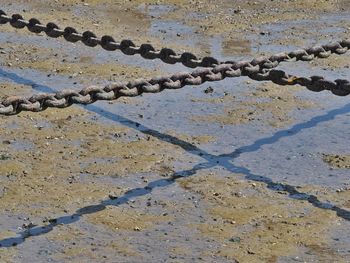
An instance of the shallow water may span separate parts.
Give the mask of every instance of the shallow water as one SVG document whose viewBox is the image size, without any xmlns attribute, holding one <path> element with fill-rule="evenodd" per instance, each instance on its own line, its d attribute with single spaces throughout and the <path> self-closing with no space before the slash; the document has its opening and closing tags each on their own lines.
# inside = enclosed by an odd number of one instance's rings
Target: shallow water
<svg viewBox="0 0 350 263">
<path fill-rule="evenodd" d="M 293 112 L 294 123 L 285 128 L 275 128 L 258 121 L 237 125 L 223 125 L 213 122 L 195 122 L 191 120 L 191 115 L 221 114 L 224 110 L 224 104 L 214 104 L 207 102 L 193 103 L 192 99 L 203 99 L 221 97 L 225 92 L 244 100 L 243 91 L 254 92 L 257 84 L 246 85 L 247 78 L 241 78 L 173 91 L 165 91 L 159 94 L 147 94 L 141 97 L 137 104 L 111 104 L 100 102 L 82 108 L 93 113 L 97 122 L 129 127 L 139 134 L 149 135 L 182 148 L 188 162 L 174 162 L 174 169 L 177 175 L 191 176 L 202 170 L 219 171 L 223 176 L 230 176 L 234 173 L 242 174 L 246 180 L 265 183 L 267 188 L 273 191 L 280 191 L 281 183 L 294 187 L 308 185 L 318 186 L 332 191 L 349 185 L 348 170 L 331 169 L 322 160 L 322 153 L 347 153 L 349 149 L 350 121 L 350 105 L 347 98 L 332 96 L 327 92 L 314 93 L 304 90 L 297 95 L 322 106 Z M 178 226 L 176 235 L 162 241 L 159 237 L 168 231 L 169 227 L 167 223 L 158 224 L 156 231 L 147 229 L 143 236 L 127 232 L 133 242 L 141 251 L 150 253 L 151 249 L 157 249 L 159 258 L 167 258 L 166 246 L 186 243 L 199 255 L 200 251 L 220 244 L 200 239 L 189 231 L 188 226 L 180 226 L 184 220 L 198 222 L 205 216 L 198 197 L 185 190 L 174 181 L 162 178 L 152 173 L 146 174 L 131 174 L 127 177 L 117 177 L 106 178 L 83 174 L 79 175 L 79 181 L 105 180 L 114 185 L 121 185 L 131 190 L 115 199 L 106 199 L 97 204 L 82 208 L 73 214 L 54 215 L 57 221 L 44 227 L 38 226 L 27 230 L 16 229 L 23 223 L 13 215 L 0 215 L 0 227 L 19 233 L 16 237 L 0 240 L 1 246 L 9 247 L 15 242 L 20 244 L 20 255 L 32 260 L 43 259 L 61 247 L 57 244 L 46 244 L 45 234 L 57 229 L 73 226 L 98 233 L 97 237 L 108 241 L 122 237 L 127 233 L 110 231 L 83 220 L 83 216 L 104 210 L 107 206 L 126 207 L 133 206 L 143 209 L 147 206 L 147 200 L 184 202 L 191 199 L 191 203 L 199 208 L 187 210 L 172 223 Z M 75 80 L 63 75 L 54 75 L 47 78 L 47 73 L 31 69 L 21 69 L 2 66 L 0 70 L 0 81 L 9 82 L 30 86 L 34 92 L 54 92 L 70 86 L 80 89 L 81 84 L 74 84 Z M 65 46 L 64 52 L 78 56 L 92 55 L 90 49 L 78 44 L 73 45 L 55 40 L 42 41 L 42 36 L 19 36 L 14 33 L 0 33 L 0 43 L 15 40 L 24 44 L 30 43 L 42 47 L 61 48 Z M 126 57 L 117 52 L 112 54 L 97 48 L 92 58 L 95 63 L 104 63 L 118 61 L 119 63 L 148 68 L 158 68 L 160 61 L 141 61 L 138 56 Z M 280 67 L 290 73 L 299 75 L 322 74 L 332 79 L 341 78 L 350 79 L 350 70 L 346 68 L 334 71 L 315 68 L 307 63 L 285 64 Z M 267 25 L 262 28 L 274 33 L 265 44 L 251 45 L 251 52 L 261 51 L 273 53 L 292 48 L 266 44 L 274 38 L 278 38 L 283 30 L 291 25 L 302 26 L 306 21 L 272 25 Z M 161 32 L 175 30 L 181 34 L 193 35 L 193 29 L 173 21 L 154 21 L 150 29 L 151 34 L 162 36 L 172 42 L 176 35 Z M 336 248 L 345 254 L 349 252 L 349 218 L 336 227 L 331 233 Z M 212 55 L 224 60 L 247 58 L 248 54 L 228 56 L 228 51 L 223 48 L 223 37 L 205 39 L 209 44 Z M 195 146 L 168 133 L 169 131 L 175 134 L 184 134 L 190 136 L 205 135 L 214 136 L 216 140 Z M 172 10 L 165 6 L 159 9 L 148 6 L 149 15 L 159 16 Z M 178 40 L 179 44 L 195 46 L 204 39 L 202 35 L 185 41 Z M 332 210 L 335 205 L 327 200 L 312 203 L 321 209 Z M 32 144 L 19 141 L 12 145 L 18 150 L 32 150 Z M 309 199 L 310 193 L 289 194 L 296 201 Z M 161 65 L 163 71 L 172 72 L 185 69 L 179 65 L 174 67 Z M 325 28 L 322 33 L 339 33 L 340 29 Z M 209 86 L 215 90 L 211 96 L 202 91 Z M 103 163 L 109 161 L 98 157 L 90 162 Z M 150 211 L 161 211 L 161 205 L 154 205 Z M 37 255 L 30 253 L 34 249 L 42 252 Z M 290 262 L 291 258 L 284 258 L 279 262 Z M 305 258 L 307 251 L 300 251 L 300 255 Z M 132 133 L 126 140 L 136 139 Z M 142 177 L 147 177 L 148 181 L 146 187 Z M 148 244 L 150 240 L 158 240 L 153 244 Z M 333 19 L 345 19 L 339 16 Z M 247 39 L 257 38 L 253 36 Z"/>
</svg>

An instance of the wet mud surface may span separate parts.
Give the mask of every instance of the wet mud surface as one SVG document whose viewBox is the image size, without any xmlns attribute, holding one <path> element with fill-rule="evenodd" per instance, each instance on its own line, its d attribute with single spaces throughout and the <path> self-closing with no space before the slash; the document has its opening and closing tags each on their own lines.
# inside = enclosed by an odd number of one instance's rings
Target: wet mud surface
<svg viewBox="0 0 350 263">
<path fill-rule="evenodd" d="M 101 102 L 88 106 L 74 106 L 64 110 L 50 109 L 41 113 L 24 113 L 10 117 L 0 117 L 0 262 L 327 262 L 349 262 L 350 254 L 350 144 L 350 105 L 347 98 L 336 97 L 327 92 L 313 93 L 298 87 L 282 87 L 269 83 L 257 83 L 245 77 L 134 98 L 124 98 L 114 102 Z M 112 35 L 117 39 L 132 38 L 137 44 L 149 42 L 159 48 L 168 46 L 180 52 L 187 50 L 202 56 L 211 55 L 223 60 L 247 59 L 315 44 L 331 42 L 348 37 L 350 29 L 349 1 L 237 1 L 233 6 L 232 1 L 169 1 L 165 2 L 141 1 L 14 1 L 3 0 L 1 8 L 10 13 L 24 13 L 27 19 L 34 16 L 43 22 L 53 21 L 61 25 Z M 137 56 L 125 56 L 118 52 L 108 52 L 98 48 L 90 48 L 14 29 L 5 24 L 0 30 L 0 97 L 61 90 L 154 76 L 189 70 L 180 65 L 164 65 L 159 61 L 146 61 Z M 298 76 L 323 75 L 331 79 L 343 78 L 350 79 L 350 60 L 348 55 L 334 56 L 326 60 L 282 64 L 280 68 Z"/>
</svg>

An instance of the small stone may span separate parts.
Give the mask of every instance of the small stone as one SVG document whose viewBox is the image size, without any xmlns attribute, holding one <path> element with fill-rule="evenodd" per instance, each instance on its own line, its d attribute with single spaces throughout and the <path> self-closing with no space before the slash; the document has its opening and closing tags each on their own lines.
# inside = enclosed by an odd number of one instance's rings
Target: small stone
<svg viewBox="0 0 350 263">
<path fill-rule="evenodd" d="M 226 223 L 233 224 L 231 225 L 236 224 L 236 221 L 232 220 L 231 220 L 227 220 L 223 221 Z"/>
<path fill-rule="evenodd" d="M 214 89 L 210 86 L 204 90 L 204 93 L 209 94 L 209 93 L 213 93 Z"/>
<path fill-rule="evenodd" d="M 57 223 L 57 219 L 53 218 L 55 219 L 50 219 L 47 221 L 51 224 L 56 224 Z"/>
<path fill-rule="evenodd" d="M 25 229 L 29 229 L 32 228 L 36 226 L 33 222 L 27 222 L 29 223 L 25 223 L 21 226 Z"/>
<path fill-rule="evenodd" d="M 118 198 L 119 197 L 111 194 L 109 194 L 108 197 L 112 200 L 114 200 Z"/>
<path fill-rule="evenodd" d="M 233 237 L 228 240 L 231 242 L 236 243 L 240 243 L 241 239 L 240 237 Z"/>
</svg>

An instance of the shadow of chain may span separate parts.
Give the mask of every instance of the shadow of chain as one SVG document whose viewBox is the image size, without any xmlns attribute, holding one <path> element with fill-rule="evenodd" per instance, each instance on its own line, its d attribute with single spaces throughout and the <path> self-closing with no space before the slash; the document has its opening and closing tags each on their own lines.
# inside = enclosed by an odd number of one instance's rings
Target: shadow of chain
<svg viewBox="0 0 350 263">
<path fill-rule="evenodd" d="M 40 226 L 36 226 L 19 232 L 17 236 L 0 240 L 0 247 L 9 247 L 21 244 L 29 237 L 38 236 L 51 232 L 58 225 L 66 225 L 78 222 L 83 215 L 95 213 L 103 210 L 108 206 L 119 206 L 126 203 L 132 199 L 148 195 L 156 188 L 165 188 L 175 183 L 180 178 L 194 176 L 198 171 L 212 168 L 220 166 L 233 173 L 242 174 L 249 180 L 265 183 L 268 189 L 275 191 L 283 191 L 287 192 L 290 198 L 297 200 L 303 200 L 308 202 L 315 207 L 336 212 L 337 216 L 350 221 L 350 212 L 337 206 L 319 200 L 316 196 L 298 191 L 295 186 L 275 182 L 267 177 L 254 174 L 248 169 L 244 167 L 235 166 L 231 162 L 242 154 L 258 151 L 262 146 L 277 143 L 280 139 L 292 136 L 304 130 L 314 127 L 320 123 L 329 121 L 340 115 L 346 114 L 350 112 L 350 103 L 340 108 L 332 110 L 323 115 L 317 116 L 305 122 L 297 124 L 288 129 L 277 132 L 271 136 L 257 140 L 250 145 L 241 147 L 230 153 L 218 155 L 211 154 L 187 142 L 170 135 L 151 129 L 137 122 L 131 120 L 119 115 L 104 110 L 94 105 L 82 106 L 86 109 L 108 119 L 139 131 L 145 134 L 153 136 L 163 141 L 180 147 L 184 150 L 190 153 L 200 157 L 206 161 L 198 164 L 191 169 L 175 172 L 167 179 L 161 179 L 153 181 L 143 188 L 136 188 L 128 191 L 116 199 L 109 199 L 101 201 L 100 204 L 92 205 L 81 208 L 71 215 L 67 215 L 50 220 L 48 225 Z M 0 76 L 5 77 L 19 84 L 30 85 L 36 90 L 43 92 L 51 92 L 55 90 L 47 86 L 40 85 L 30 80 L 25 79 L 15 74 L 0 69 Z"/>
</svg>

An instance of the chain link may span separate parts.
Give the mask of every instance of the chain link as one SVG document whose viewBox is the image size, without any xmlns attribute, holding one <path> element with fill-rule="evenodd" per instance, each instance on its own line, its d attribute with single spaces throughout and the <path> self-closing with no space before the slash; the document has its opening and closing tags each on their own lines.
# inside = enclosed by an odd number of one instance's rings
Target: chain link
<svg viewBox="0 0 350 263">
<path fill-rule="evenodd" d="M 0 10 L 0 24 L 5 24 L 9 23 L 12 27 L 19 29 L 25 28 L 34 33 L 40 33 L 45 32 L 47 36 L 54 38 L 63 37 L 68 41 L 74 43 L 80 41 L 87 46 L 92 47 L 99 45 L 106 50 L 111 51 L 120 50 L 127 55 L 133 55 L 138 54 L 147 59 L 159 59 L 164 62 L 170 64 L 181 63 L 185 66 L 190 68 L 203 67 L 214 67 L 220 64 L 231 63 L 229 62 L 220 62 L 215 58 L 209 56 L 200 59 L 195 55 L 189 52 L 185 52 L 181 54 L 177 54 L 174 50 L 168 48 L 164 48 L 157 50 L 150 44 L 144 44 L 137 46 L 130 40 L 123 40 L 120 42 L 115 41 L 113 37 L 106 35 L 100 38 L 90 31 L 86 31 L 82 34 L 72 27 L 67 27 L 64 29 L 60 29 L 59 26 L 51 22 L 46 25 L 42 24 L 38 19 L 32 18 L 28 21 L 24 19 L 22 15 L 16 14 L 9 16 L 2 10 Z M 350 48 L 350 39 L 320 46 L 316 46 L 305 49 L 301 49 L 287 53 L 282 53 L 274 55 L 268 58 L 264 57 L 256 59 L 250 62 L 253 66 L 258 65 L 262 68 L 269 69 L 277 67 L 281 62 L 296 61 L 310 61 L 316 58 L 328 58 L 332 53 L 340 55 L 346 53 Z"/>
<path fill-rule="evenodd" d="M 173 50 L 166 48 L 156 51 L 151 44 L 143 44 L 138 47 L 130 40 L 124 40 L 118 43 L 110 36 L 97 37 L 94 33 L 87 31 L 81 34 L 71 27 L 67 27 L 63 30 L 53 23 L 49 23 L 45 26 L 34 18 L 27 21 L 19 14 L 8 16 L 4 11 L 0 10 L 0 25 L 9 23 L 16 28 L 22 28 L 27 27 L 31 32 L 38 33 L 44 32 L 50 37 L 56 38 L 62 36 L 69 42 L 81 41 L 86 45 L 92 47 L 99 45 L 108 50 L 121 50 L 124 54 L 131 55 L 138 54 L 147 59 L 161 59 L 164 63 L 174 64 L 180 62 L 184 65 L 191 68 L 200 67 L 206 67 L 190 73 L 178 73 L 171 76 L 137 80 L 132 82 L 111 84 L 104 87 L 93 86 L 85 88 L 79 91 L 71 90 L 66 90 L 55 93 L 34 95 L 29 98 L 12 96 L 0 101 L 0 115 L 13 115 L 25 111 L 40 112 L 50 107 L 57 108 L 65 108 L 75 104 L 90 104 L 100 100 L 115 100 L 121 97 L 132 97 L 141 95 L 145 93 L 157 93 L 167 89 L 178 89 L 188 85 L 200 85 L 208 81 L 218 81 L 228 78 L 246 76 L 258 81 L 271 81 L 279 85 L 301 85 L 312 91 L 317 92 L 328 90 L 338 96 L 345 96 L 350 94 L 350 83 L 346 80 L 339 80 L 331 81 L 319 76 L 313 76 L 309 78 L 290 75 L 280 70 L 274 70 L 281 62 L 294 61 L 310 61 L 316 58 L 328 58 L 332 53 L 339 54 L 345 54 L 350 48 L 350 40 L 345 40 L 330 44 L 274 55 L 268 58 L 264 57 L 255 59 L 251 61 L 231 62 L 219 62 L 215 58 L 207 57 L 200 59 L 188 51 L 178 56 Z"/>
<path fill-rule="evenodd" d="M 66 90 L 50 94 L 41 94 L 35 95 L 29 98 L 13 96 L 0 101 L 0 115 L 14 115 L 24 111 L 40 112 L 50 107 L 57 108 L 65 108 L 75 104 L 90 104 L 100 100 L 115 100 L 121 97 L 132 97 L 141 95 L 144 93 L 157 93 L 167 89 L 179 89 L 189 85 L 200 85 L 208 81 L 219 81 L 228 78 L 246 76 L 258 81 L 269 81 L 281 85 L 294 85 L 298 84 L 305 87 L 310 90 L 316 92 L 327 90 L 338 96 L 345 96 L 350 94 L 350 82 L 346 80 L 340 80 L 330 81 L 318 76 L 309 77 L 311 78 L 291 76 L 280 70 L 261 70 L 259 66 L 254 66 L 247 62 L 242 62 L 233 64 L 222 64 L 212 68 L 199 69 L 191 73 L 178 73 L 168 77 L 160 77 L 147 80 L 143 79 L 127 83 L 116 83 L 108 85 L 104 87 L 93 86 L 85 88 L 79 91 L 71 90 Z"/>
<path fill-rule="evenodd" d="M 78 33 L 76 29 L 72 27 L 67 27 L 63 30 L 59 28 L 59 26 L 51 22 L 44 26 L 38 19 L 33 18 L 28 21 L 23 18 L 20 14 L 16 14 L 9 16 L 2 10 L 0 10 L 0 24 L 5 24 L 9 23 L 12 27 L 19 29 L 28 28 L 28 30 L 34 33 L 40 33 L 45 32 L 47 36 L 54 38 L 62 37 L 69 42 L 73 42 L 74 43 L 80 41 L 87 46 L 92 47 L 99 45 L 104 49 L 110 51 L 120 50 L 127 55 L 133 55 L 138 54 L 147 59 L 159 59 L 166 63 L 170 64 L 181 63 L 187 67 L 191 68 L 202 67 L 212 67 L 220 63 L 214 57 L 205 57 L 201 59 L 189 52 L 185 52 L 181 54 L 177 54 L 174 50 L 167 48 L 162 48 L 161 50 L 157 50 L 150 44 L 142 44 L 141 46 L 137 46 L 130 40 L 123 40 L 120 42 L 115 41 L 113 37 L 106 35 L 99 38 L 92 31 L 86 31 L 82 33 Z"/>
</svg>

